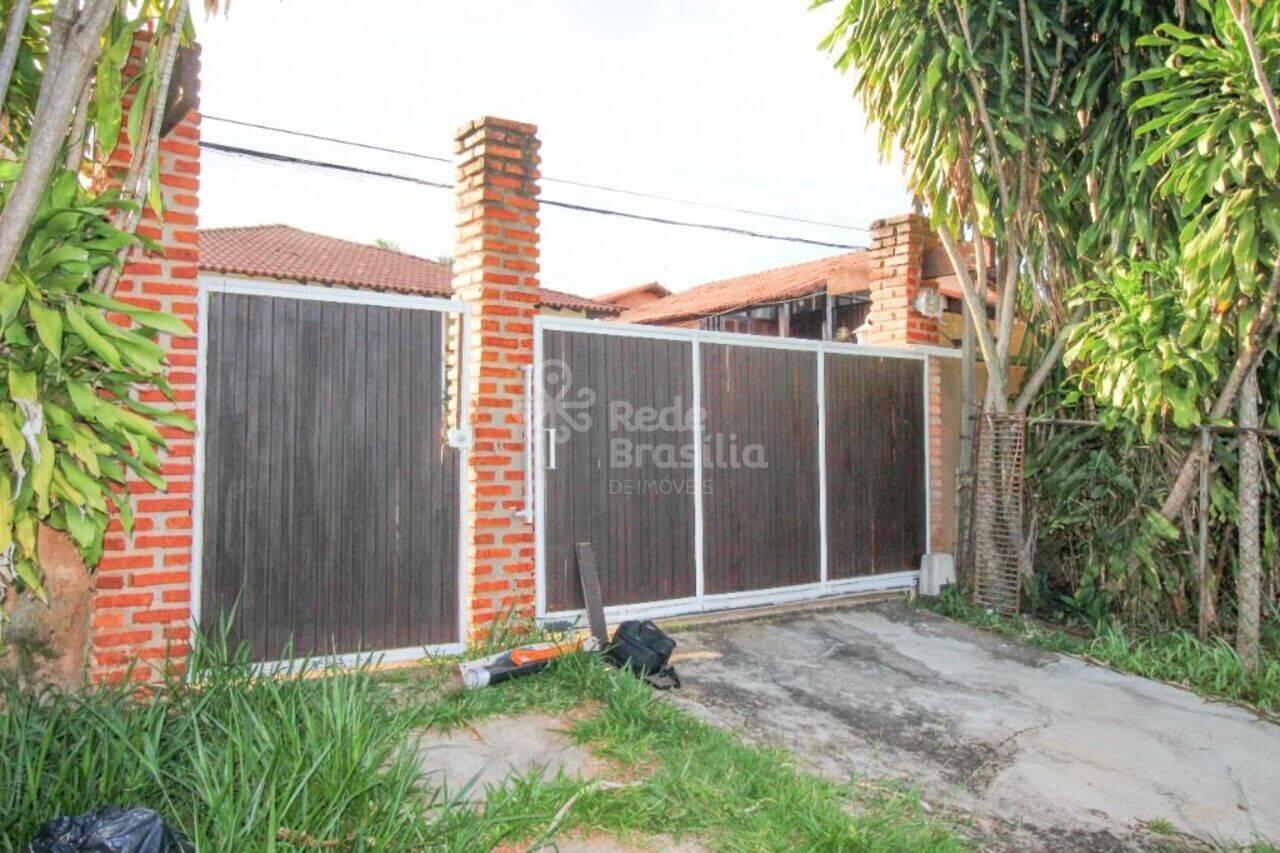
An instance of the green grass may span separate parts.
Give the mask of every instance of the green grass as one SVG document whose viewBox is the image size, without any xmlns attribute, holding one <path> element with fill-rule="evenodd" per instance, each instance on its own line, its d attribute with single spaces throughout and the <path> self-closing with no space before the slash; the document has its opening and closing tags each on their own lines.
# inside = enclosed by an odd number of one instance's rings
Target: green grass
<svg viewBox="0 0 1280 853">
<path fill-rule="evenodd" d="M 834 783 L 800 771 L 786 753 L 747 746 L 727 733 L 697 721 L 630 676 L 606 669 L 588 656 L 573 656 L 557 662 L 543 674 L 486 690 L 440 693 L 436 684 L 405 673 L 392 677 L 405 682 L 401 700 L 418 704 L 433 726 L 454 727 L 491 715 L 529 711 L 564 712 L 587 703 L 594 712 L 575 716 L 570 735 L 610 761 L 627 784 L 620 788 L 598 788 L 578 780 L 533 777 L 494 792 L 475 810 L 454 809 L 440 821 L 444 838 L 467 840 L 454 849 L 486 849 L 497 844 L 540 842 L 560 808 L 578 794 L 559 829 L 607 832 L 621 837 L 667 835 L 678 838 L 692 835 L 715 850 L 955 850 L 964 847 L 948 830 L 922 813 L 917 796 L 908 791 Z"/>
<path fill-rule="evenodd" d="M 249 666 L 199 642 L 194 663 L 206 672 L 198 685 L 171 682 L 150 702 L 116 690 L 81 698 L 52 694 L 36 697 L 0 686 L 0 850 L 19 850 L 44 820 L 109 804 L 154 807 L 202 850 L 485 850 L 504 843 L 533 845 L 574 832 L 601 830 L 621 837 L 692 836 L 715 850 L 953 850 L 963 844 L 944 827 L 927 816 L 909 790 L 829 782 L 800 771 L 784 753 L 748 747 L 732 736 L 697 721 L 629 675 L 611 670 L 585 654 L 563 658 L 540 675 L 474 692 L 452 688 L 452 667 L 439 663 L 380 673 L 359 669 L 326 677 L 251 678 Z M 489 716 L 537 710 L 552 713 L 572 711 L 572 736 L 607 759 L 628 785 L 609 789 L 576 779 L 531 776 L 513 781 L 475 805 L 447 801 L 424 783 L 412 751 L 415 731 L 462 726 Z"/>
<path fill-rule="evenodd" d="M 1084 636 L 1078 636 L 1023 618 L 1007 618 L 972 605 L 959 592 L 949 592 L 937 599 L 919 599 L 921 606 L 951 618 L 1022 640 L 1043 648 L 1080 656 L 1123 671 L 1184 686 L 1203 696 L 1228 700 L 1245 705 L 1273 718 L 1280 717 L 1280 646 L 1273 631 L 1269 631 L 1259 667 L 1251 671 L 1247 670 L 1231 646 L 1219 637 L 1205 643 L 1189 632 L 1180 629 L 1144 635 L 1117 623 L 1104 624 Z"/>
</svg>

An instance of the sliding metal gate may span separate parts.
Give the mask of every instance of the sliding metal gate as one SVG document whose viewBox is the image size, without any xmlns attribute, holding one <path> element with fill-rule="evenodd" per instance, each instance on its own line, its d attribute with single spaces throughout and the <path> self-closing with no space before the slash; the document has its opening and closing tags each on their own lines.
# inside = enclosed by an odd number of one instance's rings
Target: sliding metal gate
<svg viewBox="0 0 1280 853">
<path fill-rule="evenodd" d="M 461 308 L 450 302 L 326 288 L 206 279 L 203 284 L 201 378 L 202 432 L 197 491 L 199 498 L 195 610 L 206 633 L 231 618 L 230 644 L 248 643 L 255 661 L 376 651 L 398 659 L 423 654 L 423 647 L 456 648 L 461 639 L 459 520 L 462 488 L 460 451 L 445 445 L 445 318 Z"/>
<path fill-rule="evenodd" d="M 658 615 L 796 600 L 829 594 L 910 586 L 928 545 L 927 352 L 550 318 L 538 318 L 535 331 L 534 429 L 529 430 L 536 470 L 531 510 L 538 521 L 538 615 L 557 616 L 583 607 L 574 553 L 575 543 L 589 541 L 595 548 L 605 603 L 613 614 Z"/>
</svg>

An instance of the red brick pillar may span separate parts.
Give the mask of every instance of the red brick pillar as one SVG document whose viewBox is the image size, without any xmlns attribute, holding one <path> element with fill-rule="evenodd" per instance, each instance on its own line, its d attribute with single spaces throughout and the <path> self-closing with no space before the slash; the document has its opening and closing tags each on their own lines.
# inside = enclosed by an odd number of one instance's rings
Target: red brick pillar
<svg viewBox="0 0 1280 853">
<path fill-rule="evenodd" d="M 455 295 L 469 305 L 470 313 L 462 338 L 470 376 L 462 392 L 466 395 L 474 441 L 467 468 L 469 490 L 463 530 L 468 566 L 469 636 L 484 635 L 492 621 L 509 610 L 531 615 L 535 601 L 533 522 L 522 518 L 525 463 L 523 414 L 524 368 L 533 362 L 533 321 L 539 301 L 538 258 L 538 142 L 535 125 L 484 116 L 460 128 L 456 135 L 458 224 L 453 284 Z"/>
<path fill-rule="evenodd" d="M 929 226 L 927 218 L 915 213 L 875 221 L 872 225 L 870 292 L 872 303 L 869 318 L 872 326 L 863 342 L 875 344 L 936 344 L 940 341 L 938 322 L 917 312 L 913 304 L 922 286 L 923 259 L 925 250 L 937 245 L 936 235 Z"/>
<path fill-rule="evenodd" d="M 91 678 L 96 683 L 122 680 L 130 663 L 137 663 L 132 677 L 140 681 L 155 680 L 166 658 L 179 672 L 184 667 L 190 636 L 193 465 L 194 437 L 184 430 L 160 427 L 169 445 L 162 457 L 167 490 L 162 492 L 133 477 L 127 487 L 134 500 L 135 528 L 132 536 L 125 535 L 118 519 L 111 521 L 95 577 Z M 115 297 L 149 309 L 170 312 L 197 328 L 197 285 L 199 258 L 197 237 L 200 158 L 199 110 L 195 108 L 160 142 L 159 177 L 165 209 L 162 215 L 147 207 L 137 232 L 158 242 L 163 250 L 157 254 L 136 249 L 127 261 Z M 160 334 L 158 341 L 167 351 L 167 378 L 177 399 L 172 405 L 159 391 L 143 392 L 142 399 L 151 404 L 179 409 L 195 419 L 197 339 Z M 123 139 L 111 159 L 111 179 L 119 181 L 128 165 L 134 140 Z M 130 67 L 126 67 L 125 76 L 135 73 L 142 49 L 136 43 Z"/>
<path fill-rule="evenodd" d="M 875 221 L 872 225 L 870 329 L 863 342 L 878 345 L 939 345 L 941 340 L 938 320 L 920 314 L 914 306 L 917 295 L 923 287 L 923 267 L 925 251 L 938 246 L 938 240 L 926 217 L 916 214 L 907 214 Z M 946 522 L 955 515 L 946 511 L 944 503 L 953 497 L 943 493 L 942 370 L 937 356 L 928 360 L 926 384 L 928 394 L 929 498 L 932 507 L 930 541 L 935 548 L 947 541 Z"/>
</svg>

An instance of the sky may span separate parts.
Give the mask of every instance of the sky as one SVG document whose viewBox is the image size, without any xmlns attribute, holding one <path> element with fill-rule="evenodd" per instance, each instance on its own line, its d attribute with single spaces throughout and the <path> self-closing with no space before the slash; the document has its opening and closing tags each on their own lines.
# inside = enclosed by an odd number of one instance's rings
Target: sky
<svg viewBox="0 0 1280 853">
<path fill-rule="evenodd" d="M 223 124 L 210 117 L 230 118 L 451 158 L 454 130 L 472 118 L 490 114 L 538 125 L 544 176 L 863 228 L 876 218 L 907 212 L 910 202 L 898 167 L 881 161 L 875 136 L 853 98 L 851 79 L 838 73 L 817 45 L 835 17 L 835 5 L 811 11 L 806 0 L 466 0 L 370 0 L 234 0 L 226 16 L 196 20 L 202 48 L 202 139 L 453 183 L 453 166 Z M 201 227 L 280 223 L 361 242 L 383 239 L 426 258 L 452 255 L 454 209 L 451 191 L 290 165 L 270 164 L 205 150 L 202 165 Z M 808 260 L 844 251 L 544 207 L 542 211 L 542 281 L 545 286 L 591 296 L 653 280 L 677 290 L 708 281 Z M 801 224 L 548 182 L 542 186 L 542 198 L 841 244 L 866 245 L 866 231 Z"/>
</svg>

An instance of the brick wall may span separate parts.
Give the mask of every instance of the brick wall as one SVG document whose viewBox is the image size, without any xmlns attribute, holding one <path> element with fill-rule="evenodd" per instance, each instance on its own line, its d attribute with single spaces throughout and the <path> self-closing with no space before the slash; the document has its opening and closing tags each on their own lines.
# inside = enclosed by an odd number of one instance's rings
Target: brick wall
<svg viewBox="0 0 1280 853">
<path fill-rule="evenodd" d="M 912 305 L 922 287 L 926 251 L 937 247 L 938 240 L 926 217 L 914 213 L 876 220 L 872 225 L 870 284 L 871 308 L 869 315 L 871 327 L 864 343 L 876 345 L 939 345 L 942 341 L 938 320 L 920 315 Z M 954 514 L 950 509 L 955 497 L 944 488 L 944 439 L 942 403 L 942 366 L 938 358 L 931 358 L 927 368 L 930 478 L 928 483 L 931 512 L 930 540 L 936 550 L 952 540 L 946 528 Z"/>
<path fill-rule="evenodd" d="M 474 443 L 467 468 L 469 489 L 463 531 L 468 565 L 469 635 L 482 636 L 492 621 L 512 608 L 531 615 L 535 601 L 534 527 L 522 517 L 524 481 L 524 368 L 532 364 L 533 322 L 538 303 L 538 147 L 535 126 L 486 116 L 460 128 L 456 135 L 458 224 L 453 283 L 455 295 L 469 305 L 471 313 L 462 333 L 468 360 L 469 381 L 463 391 L 467 398 Z"/>
<path fill-rule="evenodd" d="M 126 536 L 117 518 L 111 522 L 95 578 L 91 678 L 96 684 L 124 679 L 130 661 L 138 661 L 132 676 L 138 680 L 152 680 L 168 656 L 171 666 L 182 669 L 190 636 L 192 517 L 194 441 L 191 433 L 169 428 L 161 428 L 170 446 L 162 456 L 168 491 L 160 492 L 140 480 L 131 479 L 128 488 L 133 497 L 136 520 L 133 536 Z M 195 108 L 160 142 L 159 173 L 165 209 L 162 217 L 148 207 L 139 226 L 138 232 L 160 243 L 163 253 L 136 252 L 129 258 L 115 296 L 121 300 L 174 314 L 197 326 L 198 247 L 196 234 L 200 163 L 200 115 Z M 196 391 L 196 339 L 160 335 L 159 342 L 169 352 L 167 377 L 176 396 L 176 407 L 194 418 Z M 124 140 L 111 159 L 111 180 L 120 180 L 132 154 L 130 140 Z M 156 390 L 141 394 L 147 402 L 163 406 L 172 405 Z M 141 54 L 135 44 L 133 61 Z M 112 317 L 125 324 L 128 318 Z"/>
</svg>

